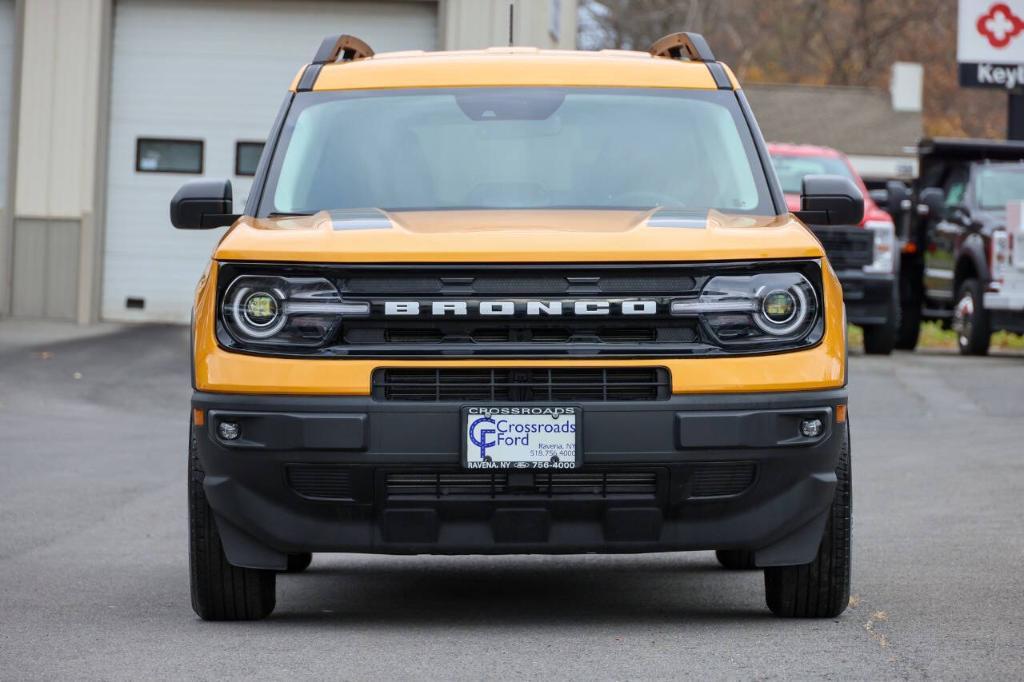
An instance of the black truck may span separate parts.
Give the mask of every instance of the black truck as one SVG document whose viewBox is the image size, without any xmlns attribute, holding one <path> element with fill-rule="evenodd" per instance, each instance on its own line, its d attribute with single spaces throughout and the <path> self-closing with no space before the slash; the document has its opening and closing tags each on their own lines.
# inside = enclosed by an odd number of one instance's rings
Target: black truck
<svg viewBox="0 0 1024 682">
<path fill-rule="evenodd" d="M 900 275 L 901 320 L 897 348 L 915 349 L 922 320 L 938 320 L 956 331 L 960 353 L 970 355 L 986 355 L 992 331 L 1004 330 L 1024 333 L 1024 289 L 1020 288 L 1024 258 L 1013 259 L 1014 237 L 1022 241 L 1019 230 L 1020 211 L 1012 203 L 1024 200 L 1024 142 L 962 139 L 922 139 L 918 146 L 919 174 L 908 195 L 890 182 L 886 204 L 894 218 L 902 245 Z"/>
</svg>

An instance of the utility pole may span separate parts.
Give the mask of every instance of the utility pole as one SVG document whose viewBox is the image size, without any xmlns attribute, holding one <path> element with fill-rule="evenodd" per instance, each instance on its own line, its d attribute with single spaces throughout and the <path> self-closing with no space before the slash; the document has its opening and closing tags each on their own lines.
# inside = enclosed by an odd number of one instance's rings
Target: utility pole
<svg viewBox="0 0 1024 682">
<path fill-rule="evenodd" d="M 1024 90 L 1017 89 L 1008 93 L 1007 130 L 1007 140 L 1024 140 Z"/>
</svg>

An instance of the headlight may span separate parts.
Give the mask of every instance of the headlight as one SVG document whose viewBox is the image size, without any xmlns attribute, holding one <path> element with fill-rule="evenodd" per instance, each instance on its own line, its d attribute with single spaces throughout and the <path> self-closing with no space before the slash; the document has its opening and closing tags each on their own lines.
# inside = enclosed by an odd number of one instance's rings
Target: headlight
<svg viewBox="0 0 1024 682">
<path fill-rule="evenodd" d="M 343 301 L 335 285 L 325 278 L 264 276 L 244 275 L 234 279 L 226 290 L 222 301 L 221 312 L 223 323 L 233 339 L 241 344 L 275 346 L 318 346 L 329 340 L 340 327 L 344 317 L 366 315 L 369 311 L 369 303 Z"/>
<path fill-rule="evenodd" d="M 867 221 L 864 228 L 872 230 L 874 234 L 873 253 L 872 264 L 863 266 L 863 271 L 869 273 L 894 273 L 895 232 L 893 223 L 889 221 Z"/>
<path fill-rule="evenodd" d="M 711 277 L 695 300 L 675 300 L 671 306 L 671 314 L 679 316 L 699 316 L 716 343 L 724 347 L 764 348 L 770 346 L 798 346 L 816 341 L 822 329 L 821 311 L 817 294 L 814 287 L 803 274 L 795 272 L 779 272 L 743 276 L 733 275 Z"/>
</svg>

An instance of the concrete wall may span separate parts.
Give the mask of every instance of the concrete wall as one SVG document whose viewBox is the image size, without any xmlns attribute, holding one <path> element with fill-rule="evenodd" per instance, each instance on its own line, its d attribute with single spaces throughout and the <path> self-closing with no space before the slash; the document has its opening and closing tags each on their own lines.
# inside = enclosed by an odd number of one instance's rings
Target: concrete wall
<svg viewBox="0 0 1024 682">
<path fill-rule="evenodd" d="M 509 45 L 509 6 L 514 6 L 514 26 L 513 37 L 514 45 L 547 48 L 575 49 L 577 0 L 444 0 L 442 6 L 443 46 L 449 50 L 482 48 Z"/>
<path fill-rule="evenodd" d="M 0 74 L 0 78 L 9 80 L 10 84 L 5 93 L 9 100 L 4 103 L 5 116 L 0 119 L 0 125 L 6 126 L 2 134 L 6 134 L 5 154 L 0 155 L 0 164 L 3 168 L 4 183 L 0 187 L 0 191 L 3 195 L 0 199 L 0 316 L 10 314 L 13 255 L 13 191 L 15 164 L 14 152 L 16 148 L 18 116 L 14 104 L 19 98 L 19 78 L 21 55 L 20 47 L 22 30 L 23 0 L 14 0 L 11 6 L 13 10 L 13 44 L 8 55 L 0 65 L 1 69 L 10 69 L 8 73 Z"/>
<path fill-rule="evenodd" d="M 73 320 L 77 318 L 77 300 L 81 231 L 81 221 L 76 219 L 16 218 L 14 237 L 13 288 L 12 315 L 26 317 L 42 317 Z"/>
<path fill-rule="evenodd" d="M 20 91 L 16 109 L 18 132 L 15 148 L 13 219 L 13 275 L 11 279 L 11 311 L 17 315 L 55 317 L 86 322 L 95 320 L 99 242 L 95 217 L 101 198 L 104 140 L 103 127 L 107 88 L 111 0 L 30 0 L 21 4 L 22 20 L 21 58 L 18 76 Z"/>
</svg>

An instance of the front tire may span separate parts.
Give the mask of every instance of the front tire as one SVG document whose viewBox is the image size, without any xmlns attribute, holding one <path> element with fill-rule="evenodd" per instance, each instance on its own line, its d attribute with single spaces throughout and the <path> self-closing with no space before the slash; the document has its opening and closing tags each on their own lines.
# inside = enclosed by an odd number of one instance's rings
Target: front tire
<svg viewBox="0 0 1024 682">
<path fill-rule="evenodd" d="M 898 330 L 896 337 L 895 348 L 903 350 L 914 350 L 918 343 L 922 318 L 921 311 L 922 302 L 919 293 L 915 291 L 915 287 L 902 275 L 900 281 L 899 311 Z"/>
<path fill-rule="evenodd" d="M 952 327 L 957 336 L 958 347 L 960 354 L 982 356 L 987 355 L 989 348 L 991 336 L 991 330 L 988 311 L 984 309 L 982 288 L 979 280 L 971 278 L 964 281 L 959 289 L 952 322 Z"/>
<path fill-rule="evenodd" d="M 891 297 L 889 302 L 887 319 L 883 324 L 863 326 L 863 340 L 865 353 L 871 355 L 890 355 L 896 346 L 900 330 L 901 308 L 899 301 L 899 295 L 898 286 L 894 285 L 891 292 Z"/>
<path fill-rule="evenodd" d="M 898 330 L 896 320 L 892 319 L 883 325 L 872 325 L 863 327 L 864 350 L 867 355 L 890 355 L 896 346 Z"/>
<path fill-rule="evenodd" d="M 203 489 L 204 472 L 196 454 L 196 442 L 190 435 L 188 494 L 189 500 L 190 579 L 192 608 L 205 621 L 256 620 L 264 618 L 274 610 L 276 602 L 276 574 L 272 571 L 235 567 L 228 562 L 224 553 L 216 523 Z"/>
<path fill-rule="evenodd" d="M 300 573 L 304 571 L 310 566 L 312 559 L 312 553 L 297 553 L 295 554 L 289 554 L 287 558 L 287 567 L 285 571 L 287 573 Z"/>
<path fill-rule="evenodd" d="M 754 560 L 754 552 L 749 550 L 716 550 L 716 558 L 722 567 L 731 570 L 750 570 L 756 568 Z"/>
<path fill-rule="evenodd" d="M 848 431 L 836 470 L 838 480 L 829 516 L 816 558 L 809 564 L 798 566 L 771 567 L 765 569 L 765 591 L 768 608 L 777 616 L 791 618 L 830 618 L 838 616 L 847 608 L 850 596 L 852 491 L 849 436 Z"/>
</svg>

